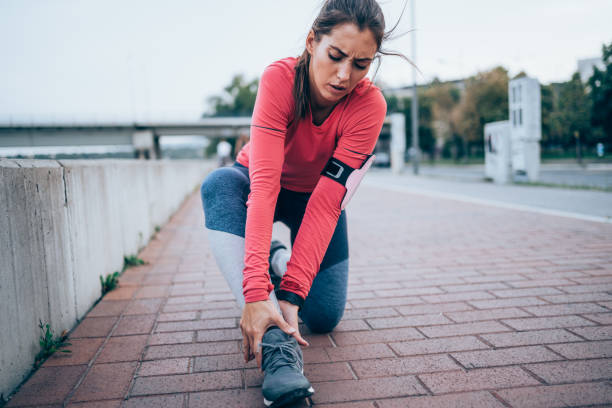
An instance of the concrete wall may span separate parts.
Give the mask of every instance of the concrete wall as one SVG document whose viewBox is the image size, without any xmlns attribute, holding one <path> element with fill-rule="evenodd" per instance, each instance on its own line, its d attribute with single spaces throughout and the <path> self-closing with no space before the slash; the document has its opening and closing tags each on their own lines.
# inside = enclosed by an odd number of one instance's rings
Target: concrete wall
<svg viewBox="0 0 612 408">
<path fill-rule="evenodd" d="M 177 209 L 187 195 L 197 187 L 212 168 L 210 162 L 199 161 L 75 160 L 0 160 L 0 393 L 7 396 L 28 374 L 39 348 L 39 320 L 50 324 L 55 334 L 72 329 L 101 295 L 99 276 L 122 269 L 124 255 L 136 254 L 148 241 L 157 225 L 162 226 Z"/>
</svg>

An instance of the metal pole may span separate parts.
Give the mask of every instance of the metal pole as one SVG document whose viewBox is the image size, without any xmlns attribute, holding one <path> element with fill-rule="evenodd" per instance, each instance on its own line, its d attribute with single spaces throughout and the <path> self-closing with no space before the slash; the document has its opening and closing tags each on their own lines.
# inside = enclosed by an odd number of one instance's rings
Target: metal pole
<svg viewBox="0 0 612 408">
<path fill-rule="evenodd" d="M 419 170 L 419 161 L 420 157 L 418 131 L 418 104 L 416 72 L 416 68 L 413 66 L 412 70 L 413 82 L 413 94 L 411 106 L 412 120 L 412 153 L 411 158 L 413 165 L 413 173 L 418 176 Z M 411 5 L 412 5 L 411 16 L 411 24 L 414 31 L 412 33 L 412 61 L 416 66 L 416 41 L 415 18 L 415 6 L 416 0 L 412 0 Z"/>
</svg>

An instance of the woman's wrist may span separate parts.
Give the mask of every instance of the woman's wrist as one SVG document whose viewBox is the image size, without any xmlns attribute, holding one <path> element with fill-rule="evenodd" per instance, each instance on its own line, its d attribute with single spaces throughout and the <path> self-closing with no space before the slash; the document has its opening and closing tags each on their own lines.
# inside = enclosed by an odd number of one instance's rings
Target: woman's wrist
<svg viewBox="0 0 612 408">
<path fill-rule="evenodd" d="M 292 292 L 281 289 L 280 289 L 275 292 L 275 293 L 278 300 L 283 300 L 288 302 L 298 307 L 298 310 L 302 308 L 304 301 L 304 299 L 298 295 Z"/>
</svg>

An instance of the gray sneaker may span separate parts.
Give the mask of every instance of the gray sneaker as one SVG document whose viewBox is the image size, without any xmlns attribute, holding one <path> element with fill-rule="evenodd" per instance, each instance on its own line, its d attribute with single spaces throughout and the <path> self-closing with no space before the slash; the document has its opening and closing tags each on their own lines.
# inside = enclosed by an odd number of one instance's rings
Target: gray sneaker
<svg viewBox="0 0 612 408">
<path fill-rule="evenodd" d="M 300 400 L 313 394 L 314 389 L 303 374 L 303 358 L 301 350 L 295 338 L 287 334 L 277 327 L 273 326 L 267 330 L 262 339 L 262 369 L 265 373 L 262 388 L 265 407 L 273 408 L 282 407 Z"/>
</svg>

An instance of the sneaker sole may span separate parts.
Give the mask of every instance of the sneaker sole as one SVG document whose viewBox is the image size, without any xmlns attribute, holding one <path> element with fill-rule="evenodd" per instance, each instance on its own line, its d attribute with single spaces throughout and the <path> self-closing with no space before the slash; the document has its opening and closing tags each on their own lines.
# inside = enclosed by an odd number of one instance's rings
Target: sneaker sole
<svg viewBox="0 0 612 408">
<path fill-rule="evenodd" d="M 264 398 L 264 404 L 269 408 L 278 408 L 305 398 L 314 394 L 314 390 L 312 386 L 307 389 L 299 389 L 295 390 L 283 395 L 275 401 L 269 401 Z"/>
</svg>

